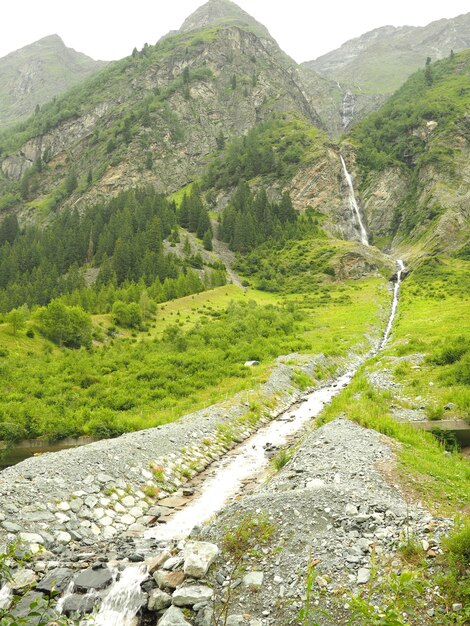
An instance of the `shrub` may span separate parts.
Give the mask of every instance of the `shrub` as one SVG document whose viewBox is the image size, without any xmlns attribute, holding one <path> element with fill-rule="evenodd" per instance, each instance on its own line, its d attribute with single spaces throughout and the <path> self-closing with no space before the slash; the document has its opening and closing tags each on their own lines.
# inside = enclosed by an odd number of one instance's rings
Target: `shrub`
<svg viewBox="0 0 470 626">
<path fill-rule="evenodd" d="M 39 329 L 42 334 L 58 345 L 67 347 L 76 348 L 83 346 L 90 347 L 92 339 L 92 329 L 91 318 L 84 310 L 79 307 L 69 307 L 56 300 L 51 302 L 50 304 L 39 312 L 38 317 Z"/>
<path fill-rule="evenodd" d="M 113 304 L 112 315 L 114 323 L 125 328 L 140 328 L 142 323 L 142 314 L 139 305 L 136 303 L 125 303 L 121 301 L 118 301 Z"/>
</svg>

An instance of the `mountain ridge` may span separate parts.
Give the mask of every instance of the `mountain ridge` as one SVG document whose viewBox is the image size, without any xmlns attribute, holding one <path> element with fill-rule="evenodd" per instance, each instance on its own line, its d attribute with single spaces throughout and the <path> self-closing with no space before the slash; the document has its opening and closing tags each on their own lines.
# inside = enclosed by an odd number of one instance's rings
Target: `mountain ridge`
<svg viewBox="0 0 470 626">
<path fill-rule="evenodd" d="M 0 128 L 7 128 L 25 119 L 42 105 L 100 69 L 106 66 L 106 61 L 96 61 L 84 54 L 66 46 L 58 34 L 52 34 L 8 54 L 0 59 Z"/>
</svg>

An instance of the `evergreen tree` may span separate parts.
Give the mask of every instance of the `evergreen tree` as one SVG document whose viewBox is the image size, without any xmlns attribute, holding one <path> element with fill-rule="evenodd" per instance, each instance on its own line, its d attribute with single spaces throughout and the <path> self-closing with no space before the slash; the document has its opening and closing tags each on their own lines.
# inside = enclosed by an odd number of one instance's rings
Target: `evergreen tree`
<svg viewBox="0 0 470 626">
<path fill-rule="evenodd" d="M 212 238 L 213 240 L 212 230 L 208 230 L 204 233 L 203 238 L 203 245 L 206 251 L 212 251 L 213 249 Z"/>
<path fill-rule="evenodd" d="M 202 239 L 207 231 L 212 231 L 211 222 L 207 210 L 203 207 L 201 207 L 197 228 L 197 235 L 199 239 Z"/>
</svg>

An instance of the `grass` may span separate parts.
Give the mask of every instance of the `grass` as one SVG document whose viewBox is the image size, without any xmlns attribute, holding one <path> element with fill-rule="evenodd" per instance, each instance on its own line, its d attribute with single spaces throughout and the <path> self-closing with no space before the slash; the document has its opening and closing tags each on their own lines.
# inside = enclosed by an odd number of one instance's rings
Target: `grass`
<svg viewBox="0 0 470 626">
<path fill-rule="evenodd" d="M 411 424 L 398 422 L 392 415 L 392 406 L 418 407 L 424 403 L 430 412 L 441 414 L 437 407 L 452 400 L 453 408 L 445 414 L 454 417 L 468 417 L 470 390 L 468 384 L 456 384 L 455 363 L 438 365 L 435 358 L 442 355 L 443 346 L 449 346 L 460 335 L 468 336 L 470 329 L 469 307 L 470 287 L 468 280 L 468 262 L 446 260 L 440 271 L 429 272 L 427 281 L 422 271 L 404 281 L 398 315 L 389 347 L 361 368 L 349 387 L 336 397 L 323 414 L 322 423 L 343 414 L 362 426 L 376 430 L 400 443 L 397 449 L 398 471 L 402 482 L 432 510 L 449 515 L 469 509 L 470 465 L 459 452 L 450 453 L 432 434 L 415 429 Z M 385 370 L 399 381 L 400 388 L 392 390 L 375 388 L 369 381 L 368 373 Z M 411 357 L 421 355 L 419 368 L 413 369 Z M 452 282 L 445 279 L 452 269 Z"/>
<path fill-rule="evenodd" d="M 266 381 L 278 355 L 295 353 L 321 353 L 335 357 L 344 357 L 352 347 L 364 349 L 364 334 L 381 325 L 380 305 L 388 298 L 382 279 L 368 279 L 355 283 L 328 286 L 331 298 L 324 304 L 294 295 L 281 296 L 249 289 L 247 294 L 234 284 L 159 305 L 155 321 L 144 332 L 124 331 L 110 340 L 106 332 L 111 325 L 110 315 L 94 316 L 94 324 L 102 338 L 89 350 L 59 349 L 37 333 L 32 337 L 26 337 L 26 329 L 13 336 L 7 325 L 0 325 L 0 437 L 7 440 L 42 437 L 56 440 L 68 436 L 86 434 L 101 437 L 115 436 L 123 432 L 151 427 L 174 420 L 182 415 L 233 397 L 236 393 L 255 389 Z M 246 360 L 260 360 L 260 365 L 255 368 L 243 367 Z M 304 386 L 309 382 L 299 373 L 297 384 Z M 348 297 L 340 307 L 334 303 L 346 293 Z M 369 303 L 375 300 L 378 304 L 372 308 Z"/>
</svg>

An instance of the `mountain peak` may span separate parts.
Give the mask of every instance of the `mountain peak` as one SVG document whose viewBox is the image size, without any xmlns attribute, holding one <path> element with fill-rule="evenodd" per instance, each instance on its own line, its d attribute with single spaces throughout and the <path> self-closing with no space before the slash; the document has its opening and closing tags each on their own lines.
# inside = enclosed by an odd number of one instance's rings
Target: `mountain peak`
<svg viewBox="0 0 470 626">
<path fill-rule="evenodd" d="M 261 36 L 270 38 L 270 34 L 266 28 L 236 4 L 228 0 L 209 0 L 205 4 L 201 6 L 192 14 L 186 19 L 180 29 L 180 32 L 184 32 L 217 26 L 226 24 L 247 27 L 247 26 Z"/>
</svg>

